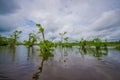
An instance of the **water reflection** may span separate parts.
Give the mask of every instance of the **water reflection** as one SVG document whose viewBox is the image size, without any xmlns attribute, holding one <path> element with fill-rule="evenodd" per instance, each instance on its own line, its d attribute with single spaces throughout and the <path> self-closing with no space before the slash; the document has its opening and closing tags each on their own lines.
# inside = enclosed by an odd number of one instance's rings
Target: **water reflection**
<svg viewBox="0 0 120 80">
<path fill-rule="evenodd" d="M 68 57 L 70 53 L 73 49 L 72 47 L 64 47 L 61 46 L 57 47 L 58 49 L 57 53 L 58 51 L 59 53 L 59 57 L 58 55 L 59 59 L 59 62 L 65 64 L 63 65 L 67 65 L 65 63 L 67 62 L 68 58 Z"/>
<path fill-rule="evenodd" d="M 101 48 L 99 49 L 95 47 L 85 47 L 75 46 L 71 48 L 63 47 L 56 47 L 54 51 L 48 50 L 37 50 L 35 49 L 39 46 L 30 47 L 26 48 L 25 46 L 17 46 L 13 48 L 8 47 L 4 47 L 0 48 L 0 79 L 2 78 L 3 79 L 1 76 L 5 76 L 14 80 L 41 80 L 39 79 L 48 80 L 46 79 L 53 80 L 65 80 L 63 79 L 70 80 L 110 80 L 109 76 L 113 78 L 112 80 L 120 80 L 119 78 L 120 69 L 120 62 L 119 60 L 120 56 L 119 51 L 109 49 L 106 47 Z M 88 78 L 90 79 L 86 79 L 86 75 Z M 95 74 L 96 74 L 96 76 L 92 76 Z M 103 64 L 105 63 L 103 62 L 107 63 L 108 64 Z M 109 53 L 110 55 L 107 54 Z M 38 66 L 37 68 L 35 67 Z M 6 74 L 1 74 L 4 73 Z"/>
<path fill-rule="evenodd" d="M 0 46 L 0 62 L 3 61 L 2 63 L 7 62 L 5 61 L 9 61 L 14 62 L 16 57 L 16 47 L 10 47 L 6 46 L 8 47 L 2 46 Z M 7 59 L 4 58 L 8 57 L 7 58 Z"/>
<path fill-rule="evenodd" d="M 44 64 L 44 62 L 49 60 L 49 58 L 54 56 L 51 52 L 51 50 L 40 50 L 40 56 L 42 59 L 40 66 L 38 69 L 38 70 L 34 75 L 33 73 L 33 78 L 34 80 L 38 80 L 40 76 L 40 75 L 42 72 Z"/>
<path fill-rule="evenodd" d="M 107 56 L 108 54 L 108 50 L 107 45 L 106 47 L 100 48 L 88 48 L 84 47 L 80 48 L 79 49 L 80 52 L 82 57 L 84 58 L 84 55 L 89 54 L 91 54 L 99 60 L 101 60 L 102 55 L 103 56 Z"/>
<path fill-rule="evenodd" d="M 12 47 L 10 47 L 10 52 L 12 55 L 11 54 L 12 58 L 13 63 L 15 61 L 16 51 L 16 46 Z"/>
<path fill-rule="evenodd" d="M 27 47 L 27 52 L 28 52 L 27 56 L 27 60 L 29 60 L 32 56 L 33 58 L 33 54 L 35 53 L 35 50 L 33 46 L 31 47 Z"/>
</svg>

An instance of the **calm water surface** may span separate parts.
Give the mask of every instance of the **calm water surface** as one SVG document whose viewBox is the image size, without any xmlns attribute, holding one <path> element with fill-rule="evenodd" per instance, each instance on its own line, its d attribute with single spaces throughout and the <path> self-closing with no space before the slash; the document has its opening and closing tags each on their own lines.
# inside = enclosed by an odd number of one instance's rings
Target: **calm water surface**
<svg viewBox="0 0 120 80">
<path fill-rule="evenodd" d="M 78 47 L 67 48 L 57 47 L 53 52 L 52 50 L 50 54 L 44 53 L 46 54 L 42 54 L 39 50 L 39 47 L 27 48 L 24 46 L 17 46 L 16 48 L 2 47 L 4 46 L 0 47 L 0 80 L 120 80 L 120 51 L 115 50 L 111 49 L 100 50 L 92 49 L 81 49 Z"/>
</svg>

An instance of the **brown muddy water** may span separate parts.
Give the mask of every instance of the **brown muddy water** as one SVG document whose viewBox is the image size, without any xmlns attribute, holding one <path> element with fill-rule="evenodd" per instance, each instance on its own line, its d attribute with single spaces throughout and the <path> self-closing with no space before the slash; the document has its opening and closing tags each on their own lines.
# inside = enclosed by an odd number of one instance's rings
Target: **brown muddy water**
<svg viewBox="0 0 120 80">
<path fill-rule="evenodd" d="M 16 48 L 2 47 L 4 46 L 0 47 L 0 80 L 120 80 L 120 51 L 119 51 L 112 49 L 97 50 L 92 48 L 93 49 L 81 49 L 78 47 L 67 48 L 57 47 L 49 54 L 47 53 L 41 54 L 39 50 L 38 51 L 39 47 L 27 48 L 24 46 L 17 46 Z"/>
</svg>

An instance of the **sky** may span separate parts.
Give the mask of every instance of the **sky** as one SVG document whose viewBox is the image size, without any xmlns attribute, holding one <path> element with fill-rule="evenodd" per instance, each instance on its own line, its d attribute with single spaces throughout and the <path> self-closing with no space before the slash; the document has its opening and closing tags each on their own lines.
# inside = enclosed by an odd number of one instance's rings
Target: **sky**
<svg viewBox="0 0 120 80">
<path fill-rule="evenodd" d="M 32 32 L 35 33 L 37 33 L 38 29 L 35 24 L 38 23 L 40 23 L 45 29 L 45 35 L 46 39 L 52 40 L 54 41 L 58 41 L 60 40 L 60 36 L 59 33 L 67 32 L 68 33 L 64 36 L 67 37 L 69 37 L 69 41 L 74 41 L 78 40 L 78 41 L 82 38 L 88 39 L 88 40 L 98 37 L 102 39 L 120 39 L 120 0 L 0 0 L 0 34 L 4 36 L 9 36 L 16 30 L 21 30 L 22 32 L 22 34 L 20 36 L 20 40 L 23 40 L 28 39 L 28 34 Z"/>
</svg>

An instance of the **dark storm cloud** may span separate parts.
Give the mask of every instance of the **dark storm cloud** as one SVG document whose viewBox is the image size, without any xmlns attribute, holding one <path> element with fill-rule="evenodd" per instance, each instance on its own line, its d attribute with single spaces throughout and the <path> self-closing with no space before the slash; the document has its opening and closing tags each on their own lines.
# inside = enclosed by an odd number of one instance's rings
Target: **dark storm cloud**
<svg viewBox="0 0 120 80">
<path fill-rule="evenodd" d="M 16 11 L 18 8 L 19 10 L 19 7 L 15 1 L 16 0 L 0 0 L 0 14 L 2 15 L 12 13 Z"/>
<path fill-rule="evenodd" d="M 8 29 L 2 28 L 0 28 L 0 32 L 7 32 L 11 30 L 7 28 Z"/>
<path fill-rule="evenodd" d="M 6 27 L 5 25 L 0 24 L 0 32 L 8 32 L 12 30 L 13 28 L 9 26 L 10 27 Z"/>
</svg>

